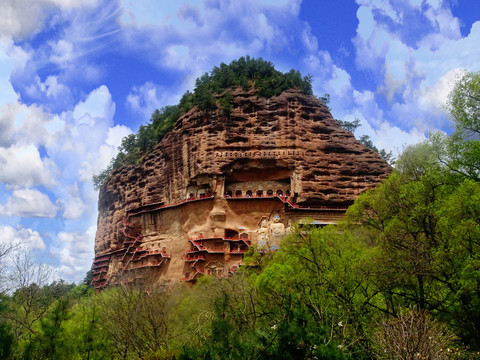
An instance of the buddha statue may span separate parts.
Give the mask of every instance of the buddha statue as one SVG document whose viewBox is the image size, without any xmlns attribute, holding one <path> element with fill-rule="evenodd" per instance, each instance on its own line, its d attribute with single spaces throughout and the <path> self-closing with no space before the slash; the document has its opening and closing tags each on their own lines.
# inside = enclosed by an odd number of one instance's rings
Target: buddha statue
<svg viewBox="0 0 480 360">
<path fill-rule="evenodd" d="M 284 224 L 280 222 L 280 216 L 278 215 L 274 215 L 273 218 L 273 222 L 270 226 L 269 233 L 269 237 L 273 245 L 279 245 L 281 241 L 285 235 L 285 228 Z"/>
<path fill-rule="evenodd" d="M 257 230 L 257 241 L 259 245 L 260 246 L 264 246 L 266 243 L 268 239 L 268 222 L 267 218 L 263 218 L 261 221 Z"/>
</svg>

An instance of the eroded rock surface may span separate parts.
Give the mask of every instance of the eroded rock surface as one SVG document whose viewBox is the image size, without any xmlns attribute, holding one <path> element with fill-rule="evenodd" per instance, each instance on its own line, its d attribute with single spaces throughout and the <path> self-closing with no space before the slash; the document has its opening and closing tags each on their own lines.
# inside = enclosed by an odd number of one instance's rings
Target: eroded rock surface
<svg viewBox="0 0 480 360">
<path fill-rule="evenodd" d="M 316 97 L 291 90 L 269 99 L 258 97 L 252 92 L 232 91 L 233 99 L 231 115 L 226 116 L 221 109 L 202 111 L 194 108 L 179 119 L 174 129 L 137 165 L 118 168 L 100 191 L 98 226 L 95 242 L 94 285 L 98 287 L 118 281 L 147 281 L 152 283 L 164 281 L 193 280 L 203 274 L 208 275 L 227 276 L 241 264 L 243 254 L 249 245 L 260 240 L 264 246 L 278 246 L 279 238 L 292 223 L 308 216 L 320 224 L 336 222 L 360 193 L 375 186 L 390 173 L 390 168 L 377 153 L 365 147 L 335 121 L 325 106 Z"/>
</svg>

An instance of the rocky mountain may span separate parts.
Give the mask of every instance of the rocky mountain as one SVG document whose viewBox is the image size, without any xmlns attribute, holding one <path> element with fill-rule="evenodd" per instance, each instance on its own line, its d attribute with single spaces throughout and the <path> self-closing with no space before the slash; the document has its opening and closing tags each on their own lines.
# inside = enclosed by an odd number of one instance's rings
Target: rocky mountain
<svg viewBox="0 0 480 360">
<path fill-rule="evenodd" d="M 332 117 L 327 107 L 314 96 L 291 89 L 269 98 L 262 97 L 254 90 L 245 90 L 239 87 L 231 90 L 230 108 L 228 113 L 218 105 L 204 111 L 195 106 L 179 118 L 174 127 L 151 152 L 145 155 L 138 164 L 125 166 L 114 170 L 108 181 L 100 188 L 98 226 L 95 242 L 94 284 L 97 288 L 121 281 L 155 283 L 167 281 L 193 281 L 202 275 L 229 276 L 242 262 L 243 253 L 254 243 L 260 248 L 275 248 L 294 222 L 301 222 L 308 217 L 320 226 L 338 221 L 359 194 L 375 186 L 391 172 L 390 166 L 377 154 L 360 143 Z"/>
</svg>

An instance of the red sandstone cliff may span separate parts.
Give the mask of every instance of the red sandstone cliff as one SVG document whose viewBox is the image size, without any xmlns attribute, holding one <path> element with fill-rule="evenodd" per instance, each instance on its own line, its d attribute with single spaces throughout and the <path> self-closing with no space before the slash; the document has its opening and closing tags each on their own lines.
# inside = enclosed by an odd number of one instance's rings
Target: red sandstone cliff
<svg viewBox="0 0 480 360">
<path fill-rule="evenodd" d="M 247 92 L 238 89 L 233 92 L 232 113 L 226 117 L 221 109 L 200 111 L 195 108 L 180 117 L 172 131 L 137 165 L 123 167 L 114 171 L 111 177 L 100 189 L 98 227 L 95 242 L 96 257 L 122 250 L 125 227 L 124 220 L 135 214 L 146 214 L 157 206 L 172 204 L 200 194 L 212 194 L 211 204 L 194 206 L 190 204 L 187 212 L 158 214 L 155 220 L 139 219 L 135 222 L 138 232 L 152 240 L 158 239 L 169 245 L 167 249 L 173 262 L 175 256 L 180 257 L 185 250 L 189 233 L 201 228 L 216 234 L 221 232 L 230 219 L 235 219 L 228 227 L 244 227 L 251 232 L 256 229 L 260 216 L 270 216 L 268 211 L 277 211 L 286 225 L 287 218 L 292 219 L 278 204 L 262 214 L 262 205 L 250 203 L 234 211 L 227 201 L 232 191 L 244 195 L 249 186 L 254 194 L 258 187 L 265 193 L 276 186 L 283 195 L 288 197 L 288 203 L 311 208 L 349 206 L 361 192 L 373 187 L 389 174 L 391 168 L 377 153 L 365 147 L 335 121 L 326 107 L 316 97 L 291 90 L 283 92 L 280 96 L 267 99 L 256 96 L 253 91 Z M 252 208 L 252 222 L 241 218 L 250 217 L 248 208 Z M 196 220 L 190 215 L 199 212 Z M 172 272 L 177 267 L 170 265 Z"/>
</svg>

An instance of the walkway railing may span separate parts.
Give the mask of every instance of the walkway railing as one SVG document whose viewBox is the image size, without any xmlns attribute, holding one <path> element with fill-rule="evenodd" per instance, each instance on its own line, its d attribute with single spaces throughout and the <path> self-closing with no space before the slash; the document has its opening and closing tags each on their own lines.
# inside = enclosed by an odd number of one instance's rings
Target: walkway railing
<svg viewBox="0 0 480 360">
<path fill-rule="evenodd" d="M 312 206 L 306 207 L 292 202 L 289 198 L 289 196 L 275 195 L 277 194 L 267 195 L 252 195 L 251 196 L 243 195 L 239 196 L 235 195 L 224 195 L 227 200 L 232 199 L 230 200 L 241 199 L 273 199 L 277 198 L 278 199 L 289 206 L 293 209 L 304 210 L 315 210 L 338 211 L 346 211 L 348 208 L 348 206 L 336 206 L 332 205 L 324 206 Z"/>
<path fill-rule="evenodd" d="M 144 205 L 127 211 L 127 215 L 130 216 L 138 215 L 138 214 L 150 212 L 162 209 L 170 208 L 179 206 L 187 203 L 214 198 L 214 194 L 204 194 L 206 195 L 201 195 L 197 197 L 192 197 L 179 201 L 172 203 L 166 204 L 162 202 Z"/>
</svg>

